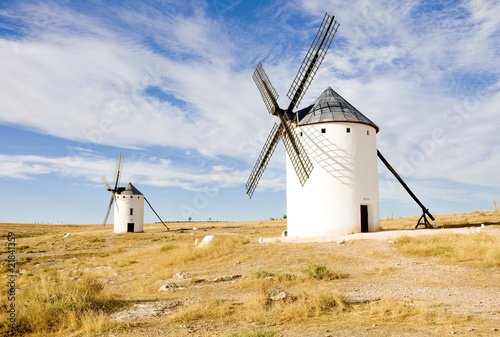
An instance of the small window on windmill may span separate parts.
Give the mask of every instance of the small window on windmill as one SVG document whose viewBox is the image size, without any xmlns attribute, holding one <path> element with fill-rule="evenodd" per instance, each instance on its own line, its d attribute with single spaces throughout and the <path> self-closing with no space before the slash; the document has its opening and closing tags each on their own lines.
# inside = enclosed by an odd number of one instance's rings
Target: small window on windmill
<svg viewBox="0 0 500 337">
<path fill-rule="evenodd" d="M 351 133 L 351 128 L 347 127 L 349 128 L 346 128 L 346 132 L 349 133 Z"/>
<path fill-rule="evenodd" d="M 133 198 L 133 196 L 130 196 L 130 198 Z"/>
<path fill-rule="evenodd" d="M 326 133 L 326 129 L 324 128 L 322 128 L 321 131 L 321 133 Z"/>
<path fill-rule="evenodd" d="M 130 215 L 133 215 L 133 208 L 130 208 Z"/>
<path fill-rule="evenodd" d="M 367 131 L 367 135 L 370 135 L 370 131 L 368 129 Z"/>
<path fill-rule="evenodd" d="M 300 134 L 301 138 L 303 135 L 303 133 L 301 131 Z"/>
</svg>

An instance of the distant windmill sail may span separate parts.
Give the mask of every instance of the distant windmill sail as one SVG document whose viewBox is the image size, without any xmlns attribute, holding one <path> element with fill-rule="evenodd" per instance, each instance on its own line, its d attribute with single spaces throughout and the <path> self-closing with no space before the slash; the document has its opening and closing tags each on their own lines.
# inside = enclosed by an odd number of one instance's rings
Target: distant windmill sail
<svg viewBox="0 0 500 337">
<path fill-rule="evenodd" d="M 253 79 L 257 86 L 269 113 L 279 117 L 280 123 L 274 125 L 268 137 L 246 184 L 247 195 L 251 198 L 264 171 L 275 149 L 279 139 L 281 137 L 288 155 L 301 184 L 304 185 L 309 177 L 314 167 L 295 132 L 292 123 L 297 122 L 293 110 L 299 103 L 307 90 L 324 58 L 338 29 L 339 25 L 332 16 L 326 13 L 318 32 L 287 94 L 291 101 L 286 110 L 281 109 L 277 102 L 279 95 L 266 74 L 261 63 L 259 62 L 253 75 Z"/>
<path fill-rule="evenodd" d="M 111 188 L 111 187 L 107 180 L 106 176 L 103 175 L 100 180 L 101 180 L 101 183 L 106 190 L 111 192 L 112 193 L 110 202 L 104 219 L 103 225 L 106 225 L 112 205 L 114 201 L 116 196 L 116 192 L 118 191 L 118 187 L 121 175 L 121 173 L 123 162 L 123 156 L 120 152 L 117 156 L 117 159 L 115 168 L 114 179 L 113 177 L 114 184 L 114 188 Z M 116 207 L 118 207 L 117 203 L 116 205 L 115 203 Z"/>
</svg>

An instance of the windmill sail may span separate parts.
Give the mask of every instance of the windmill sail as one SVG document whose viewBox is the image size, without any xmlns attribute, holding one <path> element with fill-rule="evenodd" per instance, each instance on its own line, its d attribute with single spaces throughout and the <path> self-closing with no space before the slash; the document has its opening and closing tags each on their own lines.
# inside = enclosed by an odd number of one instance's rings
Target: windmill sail
<svg viewBox="0 0 500 337">
<path fill-rule="evenodd" d="M 113 192 L 111 198 L 105 217 L 104 220 L 103 225 L 106 225 L 112 205 L 115 197 L 115 195 Z"/>
<path fill-rule="evenodd" d="M 114 188 L 111 188 L 111 187 L 106 177 L 103 175 L 100 180 L 104 188 L 112 193 L 110 202 L 104 219 L 103 225 L 106 225 L 113 202 L 115 199 L 115 193 L 117 192 L 119 183 L 121 176 L 121 172 L 123 164 L 123 156 L 120 152 L 117 156 L 113 181 L 114 181 Z M 118 206 L 116 203 L 115 205 L 118 210 Z"/>
<path fill-rule="evenodd" d="M 287 110 L 291 112 L 295 107 L 299 105 L 302 98 L 307 90 L 315 75 L 325 56 L 340 25 L 334 20 L 334 16 L 331 16 L 326 12 L 319 30 L 310 48 L 307 53 L 303 62 L 291 86 L 287 95 L 291 101 Z"/>
<path fill-rule="evenodd" d="M 286 149 L 288 155 L 293 165 L 294 169 L 301 184 L 303 186 L 309 177 L 314 167 L 310 159 L 296 135 L 295 131 L 292 127 L 291 123 L 286 114 L 279 115 L 282 125 L 284 125 L 285 133 L 281 136 Z"/>
<path fill-rule="evenodd" d="M 120 152 L 117 156 L 117 162 L 116 162 L 114 178 L 113 180 L 115 181 L 115 192 L 118 187 L 121 176 L 121 172 L 123 164 L 123 156 Z"/>
<path fill-rule="evenodd" d="M 254 73 L 253 78 L 260 92 L 266 106 L 270 114 L 274 114 L 278 107 L 277 100 L 279 96 L 274 87 L 270 81 L 262 66 L 261 62 L 259 62 Z"/>
<path fill-rule="evenodd" d="M 246 184 L 247 195 L 251 198 L 262 175 L 275 149 L 279 138 L 282 137 L 287 153 L 292 163 L 302 187 L 309 177 L 313 169 L 312 163 L 295 133 L 292 122 L 295 122 L 295 116 L 293 112 L 294 107 L 299 105 L 300 101 L 307 90 L 326 54 L 337 31 L 339 25 L 334 19 L 334 17 L 326 13 L 318 32 L 297 74 L 287 95 L 291 99 L 288 109 L 284 110 L 279 107 L 277 100 L 279 96 L 264 70 L 261 63 L 259 62 L 254 73 L 253 78 L 259 90 L 268 111 L 272 114 L 277 116 L 281 119 L 279 124 L 275 124 L 268 137 Z"/>
<path fill-rule="evenodd" d="M 247 193 L 249 196 L 251 198 L 264 171 L 274 151 L 279 140 L 280 135 L 283 131 L 283 124 L 279 124 L 275 123 L 270 133 L 254 167 L 246 184 Z"/>
</svg>

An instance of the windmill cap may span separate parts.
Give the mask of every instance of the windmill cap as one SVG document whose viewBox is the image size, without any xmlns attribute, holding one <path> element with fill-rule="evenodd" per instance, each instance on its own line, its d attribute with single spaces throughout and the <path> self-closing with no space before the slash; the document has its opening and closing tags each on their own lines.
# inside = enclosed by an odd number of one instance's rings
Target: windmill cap
<svg viewBox="0 0 500 337">
<path fill-rule="evenodd" d="M 126 186 L 126 187 L 118 189 L 117 194 L 124 195 L 143 195 L 141 192 L 130 183 Z"/>
<path fill-rule="evenodd" d="M 313 104 L 297 112 L 297 125 L 302 125 L 327 122 L 344 122 L 361 123 L 369 125 L 375 128 L 377 133 L 379 131 L 379 127 L 365 116 L 330 87 L 329 86 Z"/>
</svg>

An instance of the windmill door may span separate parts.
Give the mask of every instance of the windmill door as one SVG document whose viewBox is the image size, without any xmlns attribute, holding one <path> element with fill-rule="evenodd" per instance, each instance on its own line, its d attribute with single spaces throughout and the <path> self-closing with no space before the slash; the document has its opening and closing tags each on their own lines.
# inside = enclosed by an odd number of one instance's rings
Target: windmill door
<svg viewBox="0 0 500 337">
<path fill-rule="evenodd" d="M 127 226 L 127 232 L 134 232 L 134 223 L 128 223 Z"/>
<path fill-rule="evenodd" d="M 361 217 L 361 232 L 368 232 L 368 206 L 366 205 L 361 205 L 360 211 Z"/>
</svg>

